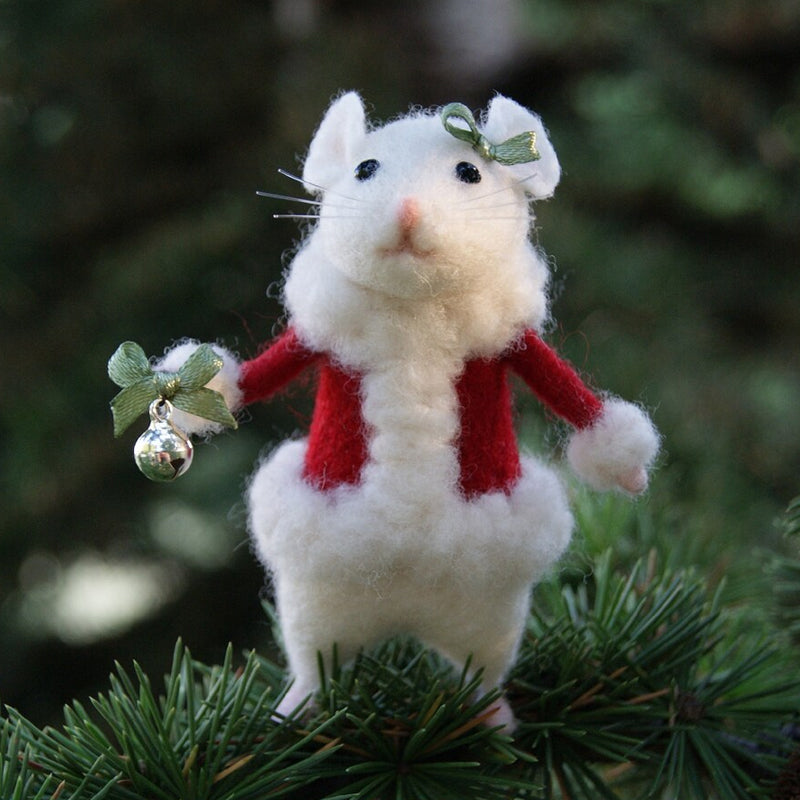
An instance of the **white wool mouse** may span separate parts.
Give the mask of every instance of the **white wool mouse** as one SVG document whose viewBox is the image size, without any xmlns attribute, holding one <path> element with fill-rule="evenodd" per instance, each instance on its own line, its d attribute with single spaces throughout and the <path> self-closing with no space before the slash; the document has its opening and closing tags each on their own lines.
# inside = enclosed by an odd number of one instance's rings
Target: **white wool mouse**
<svg viewBox="0 0 800 800">
<path fill-rule="evenodd" d="M 534 583 L 557 561 L 569 542 L 573 521 L 559 476 L 541 461 L 519 453 L 514 433 L 508 375 L 516 372 L 548 407 L 575 427 L 567 455 L 576 473 L 596 488 L 642 492 L 658 448 L 658 436 L 646 414 L 637 406 L 593 393 L 539 337 L 548 313 L 548 267 L 529 240 L 533 200 L 551 196 L 561 175 L 558 161 L 539 118 L 507 97 L 495 96 L 479 124 L 462 105 L 411 113 L 378 128 L 368 124 L 360 95 L 347 92 L 332 103 L 310 145 L 301 180 L 318 201 L 319 217 L 288 267 L 284 292 L 288 329 L 257 358 L 240 363 L 231 354 L 215 346 L 225 365 L 208 385 L 222 394 L 232 413 L 251 402 L 266 399 L 307 368 L 318 373 L 315 408 L 307 437 L 282 443 L 255 471 L 247 492 L 250 531 L 256 552 L 272 579 L 292 684 L 278 711 L 288 713 L 318 688 L 318 653 L 328 660 L 335 644 L 343 661 L 394 634 L 412 635 L 456 664 L 482 670 L 485 690 L 501 685 L 516 656 Z M 197 345 L 189 343 L 170 350 L 157 369 L 176 371 Z M 176 412 L 176 422 L 191 433 L 212 432 L 217 425 Z M 501 701 L 491 722 L 513 727 L 511 710 Z"/>
</svg>

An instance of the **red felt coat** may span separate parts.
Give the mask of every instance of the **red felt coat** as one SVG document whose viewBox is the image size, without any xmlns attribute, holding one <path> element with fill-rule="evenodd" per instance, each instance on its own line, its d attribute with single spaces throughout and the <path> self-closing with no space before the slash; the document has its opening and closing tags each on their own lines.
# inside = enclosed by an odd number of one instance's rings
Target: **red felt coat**
<svg viewBox="0 0 800 800">
<path fill-rule="evenodd" d="M 602 403 L 584 384 L 573 369 L 565 362 L 532 330 L 528 330 L 498 358 L 468 360 L 456 384 L 460 418 L 458 441 L 453 444 L 459 449 L 460 489 L 468 497 L 499 490 L 510 491 L 520 474 L 519 452 L 513 427 L 511 398 L 506 373 L 509 368 L 519 375 L 547 407 L 579 429 L 589 426 L 601 413 Z M 245 404 L 267 398 L 314 363 L 319 367 L 319 381 L 305 459 L 304 477 L 322 491 L 344 484 L 357 484 L 368 455 L 369 430 L 361 414 L 361 376 L 338 366 L 329 355 L 311 350 L 301 343 L 294 329 L 290 328 L 259 356 L 242 364 L 240 386 Z"/>
</svg>

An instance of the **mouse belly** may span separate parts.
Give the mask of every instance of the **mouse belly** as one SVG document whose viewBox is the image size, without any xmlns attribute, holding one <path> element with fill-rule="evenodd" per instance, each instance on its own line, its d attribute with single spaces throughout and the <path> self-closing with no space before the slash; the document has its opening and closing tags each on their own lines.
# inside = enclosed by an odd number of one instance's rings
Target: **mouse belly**
<svg viewBox="0 0 800 800">
<path fill-rule="evenodd" d="M 426 491 L 426 501 L 414 504 L 404 491 L 388 497 L 381 480 L 373 482 L 368 472 L 361 483 L 321 492 L 303 479 L 304 441 L 285 442 L 255 473 L 248 492 L 250 530 L 256 552 L 272 579 L 288 662 L 300 694 L 315 690 L 319 653 L 329 656 L 335 643 L 342 662 L 384 639 L 399 634 L 412 635 L 461 667 L 471 655 L 474 668 L 484 668 L 487 687 L 500 682 L 516 656 L 533 584 L 556 562 L 568 544 L 573 524 L 565 493 L 556 473 L 535 459 L 523 458 L 521 476 L 511 493 L 499 491 L 468 499 L 445 486 Z"/>
<path fill-rule="evenodd" d="M 510 488 L 466 496 L 459 488 L 458 411 L 456 380 L 463 368 L 462 361 L 432 364 L 408 361 L 363 374 L 361 384 L 361 412 L 369 429 L 368 456 L 357 483 L 345 483 L 323 490 L 304 474 L 308 440 L 284 442 L 258 469 L 248 489 L 249 523 L 255 549 L 273 582 L 287 658 L 297 686 L 292 698 L 316 688 L 317 653 L 330 654 L 335 643 L 342 661 L 383 639 L 400 634 L 412 635 L 460 666 L 472 655 L 474 668 L 483 668 L 487 686 L 499 682 L 513 661 L 524 626 L 532 585 L 554 564 L 568 544 L 573 524 L 564 489 L 555 473 L 539 461 L 523 457 L 519 477 Z"/>
<path fill-rule="evenodd" d="M 406 486 L 386 495 L 381 474 L 375 482 L 367 472 L 359 485 L 344 485 L 328 491 L 318 491 L 303 478 L 304 440 L 283 443 L 255 472 L 247 492 L 250 529 L 259 558 L 273 575 L 288 572 L 307 575 L 312 582 L 342 580 L 369 587 L 378 596 L 397 575 L 414 575 L 413 580 L 439 587 L 442 583 L 463 585 L 469 590 L 490 587 L 500 574 L 505 582 L 537 580 L 559 557 L 568 544 L 573 524 L 564 489 L 555 471 L 533 458 L 522 457 L 522 474 L 511 492 L 496 491 L 467 499 L 446 485 L 425 487 L 424 497 L 410 498 Z"/>
</svg>

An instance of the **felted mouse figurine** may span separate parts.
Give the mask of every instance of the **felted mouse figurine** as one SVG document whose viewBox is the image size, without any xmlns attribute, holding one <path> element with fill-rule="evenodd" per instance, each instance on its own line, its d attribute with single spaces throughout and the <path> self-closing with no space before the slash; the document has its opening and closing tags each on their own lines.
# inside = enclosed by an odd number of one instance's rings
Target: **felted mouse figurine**
<svg viewBox="0 0 800 800">
<path fill-rule="evenodd" d="M 368 124 L 360 95 L 347 92 L 333 101 L 311 143 L 301 177 L 320 213 L 287 269 L 284 292 L 288 327 L 261 355 L 243 363 L 215 344 L 224 366 L 207 386 L 220 392 L 231 412 L 270 397 L 306 369 L 318 370 L 315 406 L 307 437 L 283 443 L 259 465 L 248 486 L 249 526 L 255 549 L 272 580 L 292 684 L 277 713 L 288 713 L 318 688 L 318 653 L 328 660 L 335 644 L 342 661 L 394 634 L 411 634 L 461 667 L 482 668 L 484 690 L 500 685 L 516 657 L 534 583 L 555 563 L 568 544 L 574 522 L 557 472 L 531 456 L 520 456 L 513 429 L 509 374 L 517 373 L 546 406 L 575 427 L 566 452 L 574 471 L 594 488 L 643 492 L 659 439 L 647 415 L 638 406 L 591 391 L 539 336 L 548 316 L 548 269 L 529 237 L 533 216 L 531 201 L 551 196 L 561 175 L 558 160 L 539 118 L 510 99 L 496 95 L 478 124 L 464 105 L 414 112 L 379 127 Z M 156 369 L 174 373 L 198 345 L 187 341 L 170 350 Z M 190 433 L 213 433 L 221 426 L 175 410 L 175 423 Z M 489 722 L 513 728 L 513 714 L 502 700 Z"/>
</svg>

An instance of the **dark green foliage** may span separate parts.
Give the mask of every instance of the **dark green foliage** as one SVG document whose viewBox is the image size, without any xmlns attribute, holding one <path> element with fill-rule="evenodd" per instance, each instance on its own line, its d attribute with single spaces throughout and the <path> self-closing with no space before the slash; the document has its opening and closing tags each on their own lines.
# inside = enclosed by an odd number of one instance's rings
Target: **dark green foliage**
<svg viewBox="0 0 800 800">
<path fill-rule="evenodd" d="M 784 532 L 787 537 L 800 537 L 800 497 L 796 497 L 791 502 L 787 508 L 783 520 L 783 528 Z"/>
<path fill-rule="evenodd" d="M 784 630 L 795 645 L 800 644 L 800 497 L 796 497 L 789 505 L 784 516 L 782 526 L 790 552 L 774 555 L 770 562 L 769 569 L 775 602 L 777 622 L 780 628 Z"/>
<path fill-rule="evenodd" d="M 21 731 L 25 726 L 24 721 L 16 724 L 7 719 L 2 719 L 0 726 L 0 796 L 7 800 L 41 800 L 52 797 L 57 791 L 57 784 L 50 775 L 42 776 L 40 765 L 31 761 L 31 747 L 25 743 Z"/>
<path fill-rule="evenodd" d="M 668 787 L 676 798 L 704 798 L 716 791 L 721 798 L 750 797 L 781 761 L 771 762 L 758 745 L 766 742 L 780 750 L 778 724 L 787 699 L 796 698 L 799 684 L 774 680 L 781 663 L 777 653 L 755 635 L 736 641 L 730 632 L 730 621 L 696 576 L 685 572 L 672 574 L 654 569 L 654 562 L 638 564 L 627 576 L 612 573 L 609 554 L 599 559 L 591 576 L 576 586 L 546 587 L 548 611 L 543 615 L 537 602 L 528 632 L 537 644 L 527 649 L 511 680 L 514 703 L 522 722 L 516 737 L 549 766 L 558 785 L 572 797 L 589 797 L 608 780 L 594 764 L 618 763 L 618 773 L 636 779 L 635 764 L 653 777 L 650 790 L 657 796 Z"/>
<path fill-rule="evenodd" d="M 37 730 L 14 711 L 10 711 L 6 727 L 16 726 L 19 736 L 35 754 L 35 770 L 44 775 L 53 772 L 63 784 L 67 798 L 151 798 L 155 800 L 182 798 L 257 798 L 282 795 L 314 779 L 317 763 L 325 757 L 326 749 L 308 744 L 321 737 L 327 722 L 304 734 L 275 726 L 270 716 L 276 694 L 265 681 L 265 670 L 252 653 L 242 668 L 233 670 L 230 646 L 221 667 L 207 667 L 194 661 L 179 641 L 163 694 L 156 694 L 147 675 L 134 663 L 135 681 L 120 665 L 110 679 L 110 689 L 92 701 L 93 713 L 76 700 L 64 709 L 64 727 Z"/>
<path fill-rule="evenodd" d="M 465 29 L 484 3 L 435 26 L 432 13 L 451 4 L 389 1 L 104 3 L 99 0 L 8 0 L 0 4 L 0 480 L 0 648 L 4 653 L 2 695 L 44 722 L 70 697 L 98 686 L 114 658 L 157 666 L 181 634 L 199 658 L 212 658 L 222 640 L 261 647 L 263 626 L 255 598 L 262 578 L 244 546 L 242 526 L 225 519 L 261 449 L 305 426 L 310 401 L 302 390 L 253 412 L 238 432 L 199 449 L 191 472 L 180 485 L 161 493 L 142 480 L 129 455 L 137 431 L 115 442 L 107 403 L 115 393 L 104 366 L 119 342 L 132 338 L 153 355 L 182 335 L 221 341 L 249 357 L 271 336 L 282 311 L 276 299 L 283 252 L 295 245 L 299 232 L 269 215 L 286 209 L 254 195 L 256 190 L 293 191 L 274 170 L 295 168 L 330 97 L 342 88 L 360 88 L 377 118 L 388 118 L 410 106 L 461 101 L 476 111 L 498 90 L 541 112 L 565 169 L 554 200 L 537 206 L 538 239 L 554 264 L 554 327 L 549 338 L 598 386 L 648 405 L 665 439 L 665 454 L 651 489 L 653 503 L 692 546 L 681 549 L 700 570 L 762 599 L 770 594 L 750 553 L 753 545 L 777 547 L 769 522 L 795 491 L 800 457 L 797 253 L 800 249 L 800 13 L 795 2 L 601 0 L 593 3 L 535 0 L 498 4 L 497 18 L 515 4 L 514 45 L 489 47 L 491 32 Z M 153 529 L 177 508 L 218 522 L 232 558 L 210 567 L 182 560 L 183 589 L 163 611 L 115 638 L 69 647 L 20 611 L 38 585 L 36 564 L 51 564 L 54 581 L 88 550 L 115 561 L 140 558 L 177 565 Z M 541 452 L 543 428 L 529 425 L 539 406 L 525 398 L 525 445 Z M 277 9 L 316 7 L 306 28 L 288 25 Z M 641 555 L 624 537 L 614 546 Z M 491 51 L 492 65 L 476 57 Z"/>
<path fill-rule="evenodd" d="M 768 798 L 794 744 L 787 727 L 800 700 L 800 682 L 785 672 L 787 660 L 757 633 L 744 634 L 693 573 L 661 570 L 653 557 L 624 574 L 613 569 L 610 554 L 604 554 L 582 580 L 544 584 L 536 596 L 520 658 L 506 691 L 520 723 L 512 738 L 484 725 L 498 694 L 477 695 L 480 676 L 455 675 L 445 662 L 411 641 L 395 639 L 326 675 L 315 711 L 300 710 L 283 722 L 271 713 L 280 695 L 284 676 L 271 660 L 250 653 L 242 667 L 234 668 L 230 647 L 220 668 L 194 662 L 180 643 L 160 693 L 136 664 L 133 678 L 119 665 L 107 691 L 92 701 L 92 710 L 77 701 L 64 709 L 64 726 L 38 729 L 15 711 L 8 711 L 3 732 L 7 760 L 1 778 L 9 789 L 22 784 L 38 799 L 57 786 L 61 798 L 140 800 L 234 800 L 278 796 L 308 800 L 497 800 L 512 798 L 679 797 L 683 800 Z"/>
</svg>

